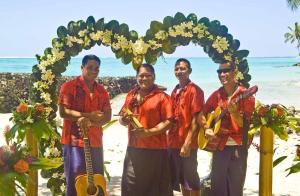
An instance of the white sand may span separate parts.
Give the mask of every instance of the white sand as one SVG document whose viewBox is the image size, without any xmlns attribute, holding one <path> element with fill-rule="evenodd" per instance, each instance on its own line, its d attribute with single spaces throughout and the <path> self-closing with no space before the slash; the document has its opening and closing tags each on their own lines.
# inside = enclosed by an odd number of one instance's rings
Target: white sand
<svg viewBox="0 0 300 196">
<path fill-rule="evenodd" d="M 103 139 L 104 143 L 104 160 L 111 162 L 106 166 L 111 176 L 111 182 L 108 182 L 108 191 L 111 196 L 115 196 L 120 195 L 120 184 L 123 165 L 123 161 L 127 144 L 127 129 L 118 123 L 116 123 L 106 130 L 105 130 Z M 292 133 L 287 143 L 278 139 L 275 140 L 275 146 L 276 150 L 274 156 L 274 160 L 280 156 L 288 155 L 288 159 L 284 161 L 273 169 L 273 195 L 278 196 L 300 196 L 300 173 L 296 174 L 292 174 L 286 178 L 287 172 L 284 170 L 290 166 L 294 157 L 296 149 L 295 145 L 300 143 L 300 137 Z M 251 146 L 249 151 L 247 175 L 244 190 L 244 195 L 251 196 L 258 195 L 258 184 L 259 178 L 258 174 L 259 170 L 259 154 L 253 146 Z M 211 155 L 204 151 L 198 151 L 198 169 L 200 177 L 206 176 L 209 172 L 209 166 Z M 120 95 L 112 100 L 113 114 L 117 114 L 124 101 L 125 95 Z M 39 195 L 51 195 L 50 191 L 46 188 L 46 180 L 41 178 L 39 182 Z M 8 120 L 12 114 L 0 114 L 0 130 L 3 130 L 4 125 L 10 124 Z M 1 134 L 0 139 L 0 145 L 2 145 L 6 142 Z M 259 143 L 259 136 L 254 139 L 254 143 Z M 177 192 L 176 195 L 180 195 Z"/>
</svg>

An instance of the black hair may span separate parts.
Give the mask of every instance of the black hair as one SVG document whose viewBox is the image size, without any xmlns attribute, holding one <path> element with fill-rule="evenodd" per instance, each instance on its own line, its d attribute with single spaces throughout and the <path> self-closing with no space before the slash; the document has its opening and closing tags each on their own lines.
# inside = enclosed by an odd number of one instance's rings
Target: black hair
<svg viewBox="0 0 300 196">
<path fill-rule="evenodd" d="M 137 68 L 136 73 L 138 76 L 141 67 L 143 67 L 149 69 L 151 73 L 155 76 L 155 72 L 154 67 L 150 64 L 148 64 L 146 63 L 141 65 Z"/>
<path fill-rule="evenodd" d="M 91 54 L 89 55 L 85 55 L 82 60 L 82 66 L 85 66 L 89 60 L 95 60 L 100 66 L 101 63 L 100 58 L 95 55 Z"/>
<path fill-rule="evenodd" d="M 191 65 L 190 61 L 185 58 L 180 58 L 176 61 L 175 66 L 175 67 L 181 62 L 185 62 L 187 65 L 188 69 L 191 69 Z"/>
</svg>

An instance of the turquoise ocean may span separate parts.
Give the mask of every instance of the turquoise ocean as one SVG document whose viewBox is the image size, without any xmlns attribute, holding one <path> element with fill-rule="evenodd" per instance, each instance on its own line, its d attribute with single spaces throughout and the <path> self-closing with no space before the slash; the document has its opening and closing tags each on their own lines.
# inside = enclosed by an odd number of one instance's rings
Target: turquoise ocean
<svg viewBox="0 0 300 196">
<path fill-rule="evenodd" d="M 298 109 L 300 109 L 300 67 L 291 66 L 300 61 L 300 57 L 249 57 L 248 59 L 250 71 L 249 72 L 252 77 L 249 85 L 258 85 L 259 89 L 256 95 L 257 99 L 266 104 L 279 103 L 289 106 L 294 106 Z M 210 58 L 204 57 L 191 57 L 190 60 L 193 70 L 191 76 L 192 81 L 198 85 L 204 90 L 206 100 L 211 93 L 220 86 L 217 76 L 216 70 L 218 65 L 212 62 Z M 174 68 L 174 64 L 177 58 L 165 57 L 167 58 L 160 58 L 155 65 L 156 77 L 156 83 L 167 87 L 169 93 L 177 83 L 173 70 Z M 100 71 L 100 77 L 105 76 L 119 77 L 124 76 L 134 76 L 135 72 L 131 65 L 132 64 L 124 65 L 118 59 L 112 58 L 101 58 L 102 61 Z M 0 72 L 25 73 L 31 73 L 32 66 L 37 63 L 35 58 L 0 58 Z M 62 75 L 71 76 L 80 75 L 81 58 L 72 58 L 66 71 Z"/>
</svg>

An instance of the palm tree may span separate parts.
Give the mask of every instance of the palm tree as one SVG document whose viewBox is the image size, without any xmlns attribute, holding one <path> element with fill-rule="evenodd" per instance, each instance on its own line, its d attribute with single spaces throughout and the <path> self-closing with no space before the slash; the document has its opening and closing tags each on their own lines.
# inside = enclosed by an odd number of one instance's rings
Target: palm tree
<svg viewBox="0 0 300 196">
<path fill-rule="evenodd" d="M 297 48 L 300 49 L 300 25 L 298 25 L 297 21 L 295 24 L 294 30 L 292 27 L 288 27 L 290 31 L 290 32 L 285 33 L 285 42 L 295 43 L 293 42 L 297 41 Z"/>
<path fill-rule="evenodd" d="M 291 10 L 294 11 L 295 11 L 299 8 L 300 4 L 300 0 L 287 0 L 288 8 L 289 6 Z"/>
<path fill-rule="evenodd" d="M 293 29 L 292 27 L 288 27 L 290 31 L 290 32 L 285 33 L 284 38 L 285 36 L 285 42 L 287 42 L 294 43 L 296 40 L 297 44 L 297 47 L 300 51 L 300 24 L 299 26 L 297 22 L 295 24 L 295 28 Z M 300 0 L 287 0 L 288 7 L 293 11 L 296 11 L 300 6 Z"/>
</svg>

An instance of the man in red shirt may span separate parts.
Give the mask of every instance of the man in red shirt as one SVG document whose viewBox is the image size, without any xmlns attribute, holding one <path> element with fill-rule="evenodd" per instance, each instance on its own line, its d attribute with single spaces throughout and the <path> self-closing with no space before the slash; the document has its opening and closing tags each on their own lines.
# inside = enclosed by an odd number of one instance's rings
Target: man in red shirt
<svg viewBox="0 0 300 196">
<path fill-rule="evenodd" d="M 173 195 L 170 178 L 167 150 L 166 131 L 171 127 L 172 111 L 170 97 L 154 84 L 155 74 L 153 66 L 148 64 L 142 64 L 137 70 L 137 86 L 132 89 L 127 95 L 126 100 L 120 113 L 121 114 L 120 123 L 124 125 L 128 125 L 128 145 L 124 162 L 122 178 L 121 195 L 124 196 L 169 196 Z M 134 128 L 132 125 L 131 118 L 124 112 L 125 108 L 133 112 L 133 114 L 138 119 L 142 126 Z"/>
<path fill-rule="evenodd" d="M 109 100 L 109 95 L 102 85 L 98 84 L 95 80 L 98 75 L 101 61 L 96 55 L 87 55 L 83 58 L 81 67 L 82 75 L 70 81 L 64 83 L 61 87 L 58 101 L 60 114 L 64 121 L 61 142 L 63 146 L 64 169 L 66 178 L 67 185 L 66 196 L 76 196 L 75 181 L 76 176 L 86 173 L 86 168 L 83 145 L 83 139 L 79 129 L 83 130 L 87 130 L 91 151 L 91 155 L 94 173 L 103 174 L 103 159 L 102 136 L 102 127 L 100 127 L 111 120 L 111 108 Z"/>
<path fill-rule="evenodd" d="M 229 112 L 221 119 L 221 127 L 217 135 L 214 135 L 212 129 L 206 129 L 205 134 L 207 138 L 212 139 L 217 136 L 220 140 L 217 145 L 217 150 L 213 152 L 212 166 L 211 179 L 212 195 L 217 196 L 243 196 L 243 188 L 246 174 L 247 160 L 247 144 L 243 144 L 243 130 L 248 130 L 248 126 L 250 122 L 250 118 L 255 106 L 255 101 L 253 96 L 243 99 L 238 103 L 234 103 L 234 98 L 247 89 L 239 84 L 238 83 L 235 78 L 237 71 L 236 66 L 232 63 L 228 63 L 219 64 L 219 68 L 217 71 L 219 79 L 222 85 L 217 91 L 213 92 L 206 102 L 204 110 L 206 114 L 215 110 L 219 105 L 223 110 L 227 107 Z"/>
<path fill-rule="evenodd" d="M 201 113 L 204 106 L 204 94 L 201 88 L 196 85 L 189 78 L 190 73 L 191 75 L 192 69 L 190 63 L 187 59 L 181 58 L 176 61 L 174 70 L 176 78 L 178 79 L 179 83 L 172 92 L 171 96 L 173 111 L 175 118 L 175 125 L 168 133 L 168 142 L 169 154 L 171 161 L 171 171 L 173 190 L 180 191 L 180 185 L 183 196 L 196 196 L 200 195 L 200 181 L 197 169 L 197 148 L 198 150 L 197 137 L 199 128 L 198 123 L 202 113 Z"/>
</svg>

